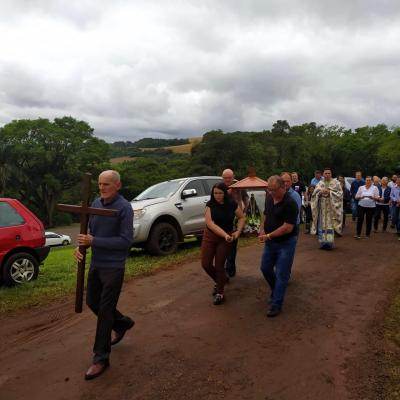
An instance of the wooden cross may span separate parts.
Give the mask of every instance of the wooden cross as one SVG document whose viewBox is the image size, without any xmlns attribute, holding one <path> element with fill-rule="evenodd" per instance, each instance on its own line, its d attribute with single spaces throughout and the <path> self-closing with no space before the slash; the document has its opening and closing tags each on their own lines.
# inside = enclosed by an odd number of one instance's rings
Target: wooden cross
<svg viewBox="0 0 400 400">
<path fill-rule="evenodd" d="M 90 215 L 115 216 L 118 212 L 117 210 L 105 209 L 90 207 L 91 187 L 91 173 L 86 173 L 83 178 L 83 200 L 81 206 L 62 204 L 57 204 L 57 210 L 72 213 L 80 214 L 80 234 L 87 234 L 89 218 Z M 85 273 L 86 251 L 86 246 L 79 246 L 79 251 L 83 256 L 82 260 L 78 261 L 76 292 L 75 307 L 75 313 L 82 313 L 83 298 Z"/>
</svg>

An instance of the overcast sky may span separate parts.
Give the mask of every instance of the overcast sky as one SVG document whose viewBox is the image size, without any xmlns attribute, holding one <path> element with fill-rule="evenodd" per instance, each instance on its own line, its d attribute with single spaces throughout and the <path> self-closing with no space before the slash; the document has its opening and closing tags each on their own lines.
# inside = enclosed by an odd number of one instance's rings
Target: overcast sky
<svg viewBox="0 0 400 400">
<path fill-rule="evenodd" d="M 167 138 L 200 136 L 208 130 L 221 128 L 225 131 L 270 129 L 275 120 L 286 119 L 292 125 L 314 121 L 319 124 L 338 125 L 352 128 L 383 123 L 391 126 L 400 124 L 400 0 L 301 0 L 141 0 L 0 0 L 0 127 L 14 119 L 43 117 L 51 119 L 68 115 L 87 121 L 95 130 L 95 135 L 109 141 L 157 137 Z"/>
</svg>

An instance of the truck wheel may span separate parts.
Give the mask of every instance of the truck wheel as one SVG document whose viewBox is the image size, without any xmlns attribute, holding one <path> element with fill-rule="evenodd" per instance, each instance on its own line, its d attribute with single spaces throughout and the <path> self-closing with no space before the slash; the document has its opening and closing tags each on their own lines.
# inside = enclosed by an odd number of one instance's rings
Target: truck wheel
<svg viewBox="0 0 400 400">
<path fill-rule="evenodd" d="M 28 253 L 17 253 L 9 257 L 6 261 L 3 268 L 3 278 L 5 285 L 12 286 L 36 279 L 38 275 L 39 271 L 39 264 L 36 258 Z"/>
<path fill-rule="evenodd" d="M 64 240 L 62 243 L 63 246 L 65 246 L 69 244 L 68 240 Z"/>
<path fill-rule="evenodd" d="M 153 255 L 166 255 L 173 254 L 177 250 L 178 242 L 178 234 L 174 226 L 168 223 L 157 223 L 152 229 L 146 246 L 146 250 Z"/>
</svg>

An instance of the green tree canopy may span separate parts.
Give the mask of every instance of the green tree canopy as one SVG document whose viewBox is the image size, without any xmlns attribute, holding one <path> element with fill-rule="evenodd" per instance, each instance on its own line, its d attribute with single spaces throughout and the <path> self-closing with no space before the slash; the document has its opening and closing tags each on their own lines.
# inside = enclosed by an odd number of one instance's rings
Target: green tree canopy
<svg viewBox="0 0 400 400">
<path fill-rule="evenodd" d="M 0 167 L 8 172 L 2 182 L 2 191 L 4 196 L 16 196 L 35 209 L 47 225 L 52 225 L 55 205 L 65 193 L 78 185 L 84 172 L 90 172 L 96 175 L 109 164 L 109 147 L 107 143 L 93 136 L 93 130 L 85 121 L 78 121 L 71 117 L 56 118 L 52 123 L 47 119 L 25 120 L 15 120 L 0 129 Z"/>
</svg>

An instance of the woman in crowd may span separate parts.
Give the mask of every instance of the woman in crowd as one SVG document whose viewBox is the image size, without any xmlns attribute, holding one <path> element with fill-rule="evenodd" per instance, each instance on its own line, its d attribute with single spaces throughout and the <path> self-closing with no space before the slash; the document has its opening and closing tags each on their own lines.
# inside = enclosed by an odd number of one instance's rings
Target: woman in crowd
<svg viewBox="0 0 400 400">
<path fill-rule="evenodd" d="M 365 185 L 359 187 L 355 197 L 358 201 L 357 218 L 357 232 L 355 238 L 360 240 L 364 217 L 365 215 L 366 219 L 366 238 L 369 238 L 372 226 L 372 219 L 375 212 L 376 206 L 376 201 L 379 200 L 379 192 L 377 187 L 372 184 L 372 180 L 371 176 L 367 176 L 365 181 Z"/>
<path fill-rule="evenodd" d="M 314 185 L 310 185 L 307 189 L 304 195 L 304 199 L 305 217 L 305 233 L 308 234 L 310 233 L 310 230 L 312 219 L 311 200 L 313 192 L 315 188 L 315 186 Z"/>
<path fill-rule="evenodd" d="M 379 199 L 376 204 L 376 211 L 374 217 L 374 233 L 378 232 L 378 226 L 381 214 L 383 212 L 383 222 L 382 231 L 385 232 L 388 224 L 389 208 L 390 197 L 391 189 L 388 185 L 388 178 L 384 176 L 381 180 L 381 184 L 378 187 L 379 195 Z"/>
<path fill-rule="evenodd" d="M 206 227 L 203 236 L 201 250 L 201 258 L 202 266 L 208 275 L 212 278 L 215 283 L 213 294 L 214 298 L 213 302 L 216 306 L 224 302 L 224 286 L 227 280 L 225 272 L 225 262 L 232 246 L 232 242 L 238 238 L 244 227 L 245 219 L 243 212 L 236 202 L 229 197 L 226 185 L 222 182 L 214 185 L 212 189 L 210 201 L 207 202 L 205 212 Z M 236 231 L 234 231 L 234 222 L 235 216 L 237 219 Z"/>
<path fill-rule="evenodd" d="M 343 193 L 343 216 L 342 231 L 345 227 L 346 217 L 346 210 L 350 209 L 351 207 L 351 195 L 350 191 L 346 188 L 345 182 L 345 178 L 342 176 L 338 176 L 338 179 L 341 185 L 341 186 Z"/>
</svg>

